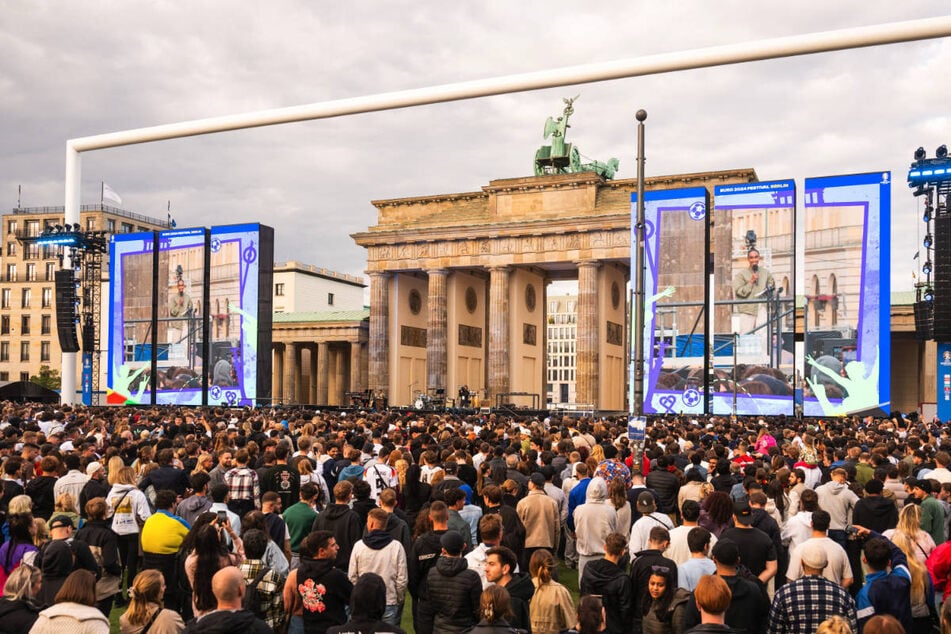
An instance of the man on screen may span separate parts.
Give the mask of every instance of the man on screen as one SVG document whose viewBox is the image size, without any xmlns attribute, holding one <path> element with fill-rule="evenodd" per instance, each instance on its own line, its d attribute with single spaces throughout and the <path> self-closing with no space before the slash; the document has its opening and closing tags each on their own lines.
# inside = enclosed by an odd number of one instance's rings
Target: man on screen
<svg viewBox="0 0 951 634">
<path fill-rule="evenodd" d="M 177 293 L 170 296 L 168 305 L 170 317 L 190 317 L 193 311 L 193 306 L 191 297 L 185 290 L 185 281 L 180 277 L 177 281 Z"/>
<path fill-rule="evenodd" d="M 738 271 L 734 277 L 733 284 L 735 299 L 742 300 L 748 300 L 752 299 L 765 300 L 768 294 L 767 290 L 771 291 L 775 290 L 775 282 L 770 270 L 760 266 L 760 252 L 753 246 L 748 252 L 747 256 L 749 267 Z M 752 303 L 734 305 L 734 331 L 742 335 L 748 334 L 755 328 L 764 324 L 766 320 L 766 302 L 757 304 Z M 766 335 L 764 330 L 761 334 Z"/>
</svg>

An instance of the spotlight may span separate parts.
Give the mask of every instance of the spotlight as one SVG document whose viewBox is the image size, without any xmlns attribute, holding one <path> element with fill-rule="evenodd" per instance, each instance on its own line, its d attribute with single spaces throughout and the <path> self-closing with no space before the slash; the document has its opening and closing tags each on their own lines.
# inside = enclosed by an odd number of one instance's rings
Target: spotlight
<svg viewBox="0 0 951 634">
<path fill-rule="evenodd" d="M 933 238 L 932 234 L 928 233 L 925 237 L 923 241 L 923 246 L 930 249 L 932 247 L 933 243 Z"/>
<path fill-rule="evenodd" d="M 73 226 L 73 231 L 78 232 L 82 231 L 81 230 L 81 225 L 78 223 L 74 223 Z"/>
<path fill-rule="evenodd" d="M 922 268 L 922 272 L 926 275 L 930 275 L 932 271 L 932 262 L 929 260 L 924 263 L 924 264 Z"/>
<path fill-rule="evenodd" d="M 943 144 L 936 149 L 936 158 L 946 158 L 948 154 L 948 149 L 946 145 Z"/>
<path fill-rule="evenodd" d="M 925 207 L 924 205 L 923 220 L 925 223 L 929 223 L 933 216 L 933 209 L 931 204 L 926 202 Z"/>
<path fill-rule="evenodd" d="M 919 147 L 914 153 L 914 157 L 915 161 L 920 161 L 926 158 L 926 153 L 923 147 Z"/>
<path fill-rule="evenodd" d="M 755 231 L 751 229 L 746 232 L 745 238 L 745 242 L 748 250 L 756 246 L 757 238 Z"/>
<path fill-rule="evenodd" d="M 63 226 L 59 224 L 55 224 L 53 227 L 53 231 L 56 233 L 60 233 L 64 230 Z"/>
<path fill-rule="evenodd" d="M 924 302 L 933 302 L 934 298 L 934 293 L 932 287 L 926 287 L 924 291 L 923 298 Z"/>
</svg>

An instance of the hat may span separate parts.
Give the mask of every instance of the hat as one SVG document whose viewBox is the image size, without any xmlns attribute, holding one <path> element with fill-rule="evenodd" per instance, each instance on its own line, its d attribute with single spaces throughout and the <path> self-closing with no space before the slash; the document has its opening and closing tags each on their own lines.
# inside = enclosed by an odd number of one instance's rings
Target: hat
<svg viewBox="0 0 951 634">
<path fill-rule="evenodd" d="M 100 462 L 94 461 L 88 464 L 86 468 L 86 473 L 89 477 L 93 475 L 103 468 L 103 466 Z"/>
<path fill-rule="evenodd" d="M 653 495 L 647 491 L 643 491 L 638 496 L 636 506 L 637 511 L 641 513 L 652 513 L 657 509 Z"/>
<path fill-rule="evenodd" d="M 821 544 L 814 540 L 808 540 L 803 543 L 800 555 L 801 560 L 804 565 L 814 569 L 821 570 L 825 568 L 828 562 L 827 553 Z"/>
<path fill-rule="evenodd" d="M 538 487 L 544 487 L 546 481 L 545 476 L 538 472 L 533 472 L 530 478 L 531 483 Z"/>
<path fill-rule="evenodd" d="M 73 527 L 73 523 L 69 516 L 64 515 L 60 514 L 53 517 L 50 521 L 49 528 L 52 529 L 66 527 Z"/>
<path fill-rule="evenodd" d="M 752 520 L 751 512 L 751 508 L 748 501 L 744 500 L 734 502 L 734 506 L 733 513 L 736 520 L 745 525 L 750 525 Z"/>
<path fill-rule="evenodd" d="M 717 541 L 711 551 L 712 556 L 717 562 L 726 566 L 736 566 L 739 562 L 739 549 L 737 543 L 727 537 Z"/>
<path fill-rule="evenodd" d="M 917 480 L 913 488 L 919 488 L 924 492 L 928 494 L 932 493 L 932 485 L 930 480 L 922 478 Z"/>
<path fill-rule="evenodd" d="M 462 536 L 455 530 L 449 530 L 440 537 L 440 545 L 450 555 L 457 556 L 461 554 L 465 547 L 465 542 Z"/>
</svg>

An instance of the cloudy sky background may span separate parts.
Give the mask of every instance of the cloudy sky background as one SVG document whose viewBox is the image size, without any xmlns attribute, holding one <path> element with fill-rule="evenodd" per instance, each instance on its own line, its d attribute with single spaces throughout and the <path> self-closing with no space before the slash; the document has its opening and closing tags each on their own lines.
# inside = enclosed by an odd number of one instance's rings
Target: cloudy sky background
<svg viewBox="0 0 951 634">
<path fill-rule="evenodd" d="M 815 176 L 893 170 L 893 287 L 911 289 L 916 262 L 911 259 L 923 234 L 918 202 L 903 183 L 914 149 L 949 143 L 951 40 L 937 40 L 639 78 L 139 145 L 83 154 L 82 203 L 98 203 L 103 180 L 122 196 L 124 209 L 164 219 L 168 200 L 179 226 L 261 221 L 276 228 L 276 259 L 293 259 L 353 274 L 363 274 L 366 254 L 348 236 L 377 222 L 373 199 L 478 190 L 492 179 L 530 175 L 546 117 L 561 113 L 561 97 L 579 94 L 569 136 L 587 157 L 621 159 L 620 177 L 635 176 L 634 111 L 648 110 L 647 176 L 752 167 L 762 180 Z M 304 2 L 23 2 L 0 0 L 0 209 L 16 207 L 18 186 L 22 186 L 22 206 L 63 205 L 66 139 L 159 124 L 776 37 L 943 15 L 949 10 L 944 2 L 803 1 L 792 3 L 724 1 L 602 1 L 582 10 L 577 2 L 458 2 L 401 1 L 352 3 Z"/>
</svg>

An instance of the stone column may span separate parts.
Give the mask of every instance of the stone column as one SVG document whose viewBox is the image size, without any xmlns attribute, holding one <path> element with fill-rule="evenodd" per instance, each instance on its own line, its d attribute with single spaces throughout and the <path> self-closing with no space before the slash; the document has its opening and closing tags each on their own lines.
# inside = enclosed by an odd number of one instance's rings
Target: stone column
<svg viewBox="0 0 951 634">
<path fill-rule="evenodd" d="M 318 342 L 317 365 L 317 405 L 328 405 L 328 387 L 330 354 L 329 343 L 325 342 Z"/>
<path fill-rule="evenodd" d="M 345 392 L 347 381 L 348 370 L 347 365 L 348 358 L 341 346 L 335 350 L 334 393 L 333 404 L 337 406 L 343 405 L 345 401 Z"/>
<path fill-rule="evenodd" d="M 271 395 L 272 403 L 276 404 L 280 402 L 283 396 L 283 379 L 284 349 L 283 344 L 275 344 L 273 348 L 272 388 Z"/>
<path fill-rule="evenodd" d="M 506 266 L 490 267 L 489 335 L 488 340 L 488 405 L 493 406 L 496 395 L 508 392 L 510 384 L 509 361 L 510 331 L 509 298 L 509 278 L 510 268 Z"/>
<path fill-rule="evenodd" d="M 349 391 L 354 392 L 362 391 L 364 389 L 361 383 L 361 342 L 350 342 L 350 373 Z"/>
<path fill-rule="evenodd" d="M 448 272 L 444 269 L 429 270 L 428 297 L 427 343 L 427 390 L 446 390 L 447 374 L 447 284 Z"/>
<path fill-rule="evenodd" d="M 369 389 L 375 392 L 380 390 L 389 397 L 389 308 L 388 303 L 390 274 L 383 272 L 369 273 L 370 281 L 370 318 L 368 376 Z M 324 382 L 324 395 L 326 395 L 326 382 Z M 320 358 L 324 356 L 322 351 Z"/>
<path fill-rule="evenodd" d="M 285 347 L 283 369 L 284 380 L 283 381 L 283 397 L 284 403 L 293 403 L 300 402 L 297 391 L 298 383 L 298 347 L 296 343 L 286 343 Z"/>
<path fill-rule="evenodd" d="M 600 263 L 596 261 L 583 261 L 578 266 L 578 282 L 579 292 L 577 310 L 576 403 L 589 404 L 597 408 L 599 391 L 599 349 L 597 280 Z"/>
<path fill-rule="evenodd" d="M 318 348 L 317 344 L 309 344 L 309 403 L 314 404 L 318 403 L 317 377 L 318 375 Z"/>
</svg>

